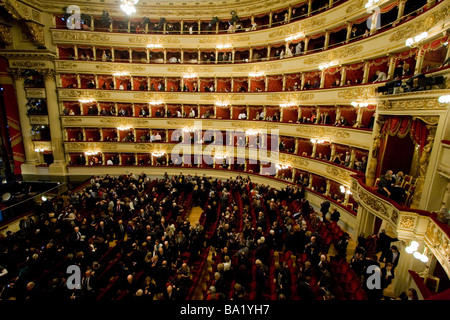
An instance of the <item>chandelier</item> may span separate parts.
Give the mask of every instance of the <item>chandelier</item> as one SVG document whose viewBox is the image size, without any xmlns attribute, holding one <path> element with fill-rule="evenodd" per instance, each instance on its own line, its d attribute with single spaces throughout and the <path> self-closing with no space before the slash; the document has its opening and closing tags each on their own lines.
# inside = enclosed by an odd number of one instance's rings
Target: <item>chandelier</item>
<svg viewBox="0 0 450 320">
<path fill-rule="evenodd" d="M 121 4 L 120 6 L 123 11 L 128 15 L 132 15 L 131 14 L 136 12 L 136 10 L 135 5 L 140 1 L 138 0 L 121 0 Z"/>
</svg>

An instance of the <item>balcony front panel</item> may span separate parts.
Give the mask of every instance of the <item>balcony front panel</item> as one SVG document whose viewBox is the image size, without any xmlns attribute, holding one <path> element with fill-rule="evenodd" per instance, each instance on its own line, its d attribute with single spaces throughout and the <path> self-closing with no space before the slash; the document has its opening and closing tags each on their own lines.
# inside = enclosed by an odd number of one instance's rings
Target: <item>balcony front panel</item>
<svg viewBox="0 0 450 320">
<path fill-rule="evenodd" d="M 252 130 L 261 131 L 266 130 L 268 134 L 277 132 L 281 136 L 300 137 L 309 139 L 313 138 L 342 144 L 363 149 L 369 150 L 372 142 L 372 132 L 368 130 L 319 125 L 295 124 L 289 124 L 265 121 L 228 120 L 206 119 L 188 119 L 164 118 L 160 119 L 156 118 L 112 117 L 90 116 L 61 116 L 61 123 L 63 127 L 109 128 L 114 127 L 129 127 L 137 129 L 162 128 L 167 129 L 176 129 L 200 127 L 204 130 L 211 130 L 216 129 L 224 132 L 228 129 L 233 130 Z"/>
</svg>

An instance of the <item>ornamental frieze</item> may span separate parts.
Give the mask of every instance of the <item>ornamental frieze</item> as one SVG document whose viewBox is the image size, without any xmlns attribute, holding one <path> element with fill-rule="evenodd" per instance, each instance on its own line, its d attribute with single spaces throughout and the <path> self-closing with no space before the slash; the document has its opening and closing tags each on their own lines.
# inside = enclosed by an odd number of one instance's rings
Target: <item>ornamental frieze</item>
<svg viewBox="0 0 450 320">
<path fill-rule="evenodd" d="M 363 51 L 364 47 L 363 45 L 356 45 L 352 46 L 347 46 L 333 50 L 315 55 L 311 58 L 305 59 L 304 63 L 307 65 L 326 63 L 332 62 L 337 60 L 346 58 L 357 54 Z"/>
<path fill-rule="evenodd" d="M 145 100 L 158 101 L 166 99 L 171 100 L 175 100 L 179 99 L 179 98 L 178 94 L 166 93 L 154 93 L 146 92 L 142 92 L 140 93 L 136 93 L 132 96 L 136 99 Z"/>
<path fill-rule="evenodd" d="M 126 65 L 122 64 L 117 64 L 105 63 L 101 64 L 97 64 L 95 68 L 101 71 L 120 72 L 126 71 L 127 72 L 138 72 L 143 71 L 146 69 L 144 67 L 136 65 L 128 64 Z"/>
<path fill-rule="evenodd" d="M 96 90 L 92 90 L 88 91 L 84 90 L 62 90 L 58 92 L 60 92 L 60 96 L 66 98 L 92 98 L 96 99 L 101 98 L 109 98 L 111 94 L 107 92 L 104 92 Z"/>
<path fill-rule="evenodd" d="M 446 21 L 450 18 L 450 12 L 449 8 L 450 4 L 447 0 L 446 3 L 441 4 L 439 8 L 435 11 L 424 17 L 419 17 L 415 19 L 412 23 L 407 23 L 403 26 L 397 29 L 389 38 L 390 42 L 402 41 L 421 33 L 424 31 L 427 31 L 438 23 Z"/>
<path fill-rule="evenodd" d="M 349 175 L 347 171 L 343 169 L 338 168 L 333 166 L 327 166 L 326 171 L 328 173 L 334 176 L 344 180 L 348 180 L 349 179 Z"/>
<path fill-rule="evenodd" d="M 140 44 L 144 45 L 149 44 L 179 44 L 180 42 L 180 38 L 175 36 L 156 37 L 152 36 L 130 36 L 129 38 L 129 42 L 133 44 Z"/>
<path fill-rule="evenodd" d="M 65 143 L 65 148 L 69 151 L 77 150 L 81 150 L 85 151 L 87 150 L 102 151 L 106 151 L 117 150 L 117 146 L 119 146 L 115 143 L 91 143 L 87 142 L 81 143 L 75 143 L 71 142 L 69 143 Z"/>
<path fill-rule="evenodd" d="M 413 229 L 414 227 L 415 221 L 415 217 L 409 216 L 402 216 L 400 220 L 400 222 L 399 227 L 407 229 Z"/>
<path fill-rule="evenodd" d="M 440 103 L 437 98 L 431 99 L 415 99 L 405 100 L 383 100 L 379 101 L 377 106 L 379 110 L 413 110 L 434 109 L 446 109 L 448 104 Z"/>
<path fill-rule="evenodd" d="M 308 136 L 312 136 L 316 138 L 321 138 L 330 137 L 341 139 L 346 139 L 350 137 L 350 133 L 347 131 L 335 129 L 321 127 L 305 126 L 299 126 L 296 130 L 299 134 Z"/>
<path fill-rule="evenodd" d="M 183 73 L 212 73 L 216 70 L 215 69 L 211 67 L 201 66 L 172 66 L 167 68 L 168 72 Z"/>
<path fill-rule="evenodd" d="M 379 213 L 384 216 L 389 217 L 389 214 L 386 207 L 383 203 L 381 203 L 379 199 L 373 196 L 363 188 L 359 187 L 358 190 L 358 196 L 359 200 L 365 204 L 378 213 Z"/>
<path fill-rule="evenodd" d="M 78 41 L 83 41 L 83 42 L 95 44 L 102 41 L 107 42 L 111 39 L 110 38 L 109 36 L 102 33 L 75 32 L 66 31 L 64 32 L 60 31 L 56 31 L 54 32 L 53 33 L 53 39 L 55 40 Z"/>
<path fill-rule="evenodd" d="M 278 70 L 282 68 L 282 63 L 278 62 L 267 62 L 269 63 L 264 63 L 249 65 L 244 65 L 234 66 L 233 68 L 233 72 L 256 72 L 265 71 Z"/>
<path fill-rule="evenodd" d="M 338 97 L 344 99 L 350 99 L 348 100 L 355 99 L 371 99 L 375 98 L 375 88 L 373 87 L 369 87 L 367 88 L 354 88 L 341 91 L 338 93 Z"/>
<path fill-rule="evenodd" d="M 297 92 L 299 93 L 295 93 L 289 92 L 291 93 L 270 93 L 266 95 L 266 100 L 273 101 L 287 101 L 291 102 L 298 101 L 303 101 L 310 100 L 314 99 L 314 94 L 312 93 L 303 93 Z"/>
<path fill-rule="evenodd" d="M 205 94 L 200 96 L 200 100 L 213 101 L 229 102 L 230 101 L 241 101 L 245 100 L 245 95 L 239 94 L 212 94 Z"/>
<path fill-rule="evenodd" d="M 228 36 L 224 38 L 211 36 L 207 38 L 202 39 L 199 39 L 199 43 L 214 44 L 221 44 L 232 43 L 248 41 L 250 40 L 250 36 L 245 35 L 235 35 L 237 36 L 231 35 L 233 36 Z"/>
<path fill-rule="evenodd" d="M 323 18 L 319 18 L 309 19 L 305 21 L 292 25 L 287 26 L 280 29 L 276 31 L 269 33 L 269 38 L 285 37 L 311 28 L 320 26 L 324 24 L 326 20 L 326 18 L 322 17 Z"/>
</svg>

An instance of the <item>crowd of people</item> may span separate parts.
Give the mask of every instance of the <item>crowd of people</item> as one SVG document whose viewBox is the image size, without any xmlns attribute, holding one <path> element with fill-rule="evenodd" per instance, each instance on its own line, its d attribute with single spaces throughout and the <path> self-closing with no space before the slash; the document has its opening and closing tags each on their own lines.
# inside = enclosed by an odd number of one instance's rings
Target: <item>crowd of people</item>
<svg viewBox="0 0 450 320">
<path fill-rule="evenodd" d="M 183 174 L 152 180 L 144 174 L 115 176 L 93 177 L 87 186 L 43 203 L 37 208 L 35 218 L 24 218 L 17 232 L 8 232 L 6 236 L 0 238 L 1 256 L 0 298 L 23 300 L 53 299 L 53 301 L 94 300 L 107 295 L 107 288 L 114 283 L 114 289 L 108 297 L 114 299 L 184 300 L 193 293 L 193 274 L 199 260 L 206 259 L 205 252 L 210 248 L 216 267 L 205 297 L 209 299 L 264 299 L 273 285 L 276 294 L 268 299 L 334 299 L 343 297 L 334 292 L 337 286 L 331 259 L 346 261 L 349 235 L 336 226 L 340 215 L 334 211 L 323 210 L 316 212 L 305 197 L 305 189 L 301 186 L 290 186 L 280 189 L 252 182 L 249 178 L 238 177 L 234 179 L 221 180 Z M 71 265 L 77 265 L 82 272 L 81 290 L 68 289 L 66 268 Z M 185 209 L 186 199 L 191 199 L 192 205 L 203 208 L 203 218 L 191 225 Z M 362 270 L 374 260 L 368 255 L 376 253 L 360 240 L 355 255 L 364 260 Z M 393 263 L 393 269 L 387 269 L 387 275 L 392 275 L 400 254 L 386 253 L 387 262 Z M 340 230 L 332 241 L 322 233 L 329 225 Z M 285 252 L 304 259 L 297 259 L 295 266 L 286 259 L 280 260 Z M 327 256 L 332 242 L 337 252 L 335 257 Z M 278 252 L 280 259 L 278 266 L 274 264 L 273 252 Z M 292 286 L 292 271 L 297 282 Z"/>
</svg>

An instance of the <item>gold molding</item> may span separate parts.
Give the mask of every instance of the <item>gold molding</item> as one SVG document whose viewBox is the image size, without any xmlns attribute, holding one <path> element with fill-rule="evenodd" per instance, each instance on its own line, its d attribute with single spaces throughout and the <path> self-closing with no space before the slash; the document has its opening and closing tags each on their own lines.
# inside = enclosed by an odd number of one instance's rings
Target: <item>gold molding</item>
<svg viewBox="0 0 450 320">
<path fill-rule="evenodd" d="M 413 229 L 414 227 L 415 222 L 416 218 L 411 216 L 401 216 L 399 227 L 407 229 Z"/>
<path fill-rule="evenodd" d="M 342 48 L 335 49 L 328 52 L 321 53 L 314 56 L 310 58 L 305 59 L 304 63 L 307 65 L 318 64 L 322 63 L 335 62 L 340 59 L 344 59 L 357 54 L 364 50 L 364 45 L 352 45 L 350 46 L 346 46 Z"/>
</svg>

